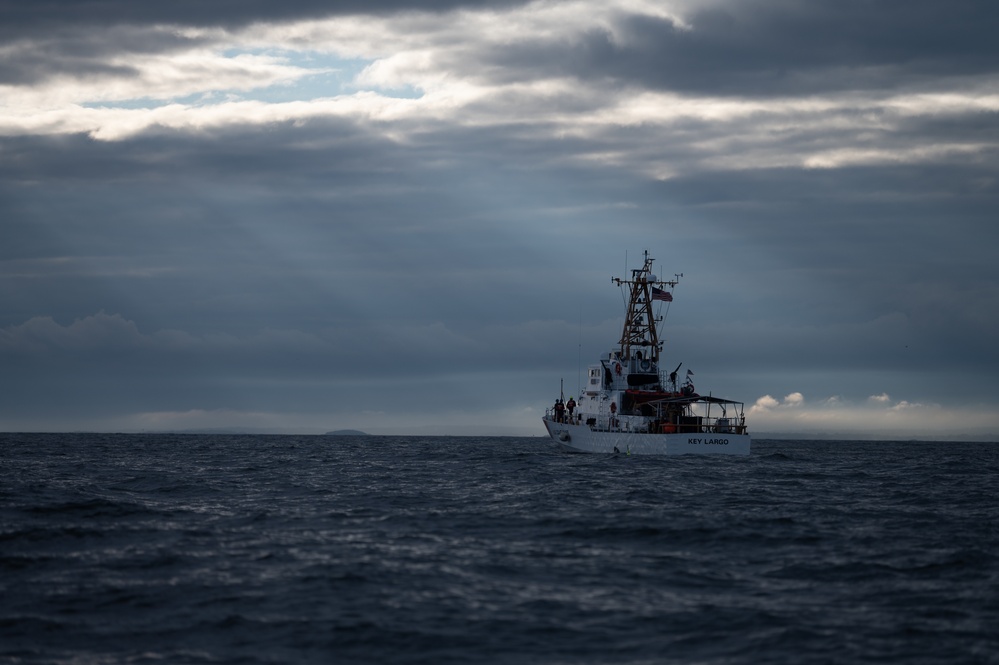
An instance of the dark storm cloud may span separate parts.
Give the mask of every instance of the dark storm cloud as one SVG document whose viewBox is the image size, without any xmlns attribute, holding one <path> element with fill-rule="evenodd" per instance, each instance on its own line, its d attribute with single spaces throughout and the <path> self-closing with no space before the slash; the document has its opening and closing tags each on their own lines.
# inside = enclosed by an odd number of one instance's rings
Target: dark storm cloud
<svg viewBox="0 0 999 665">
<path fill-rule="evenodd" d="M 389 319 L 427 323 L 446 320 L 458 327 L 508 318 L 515 309 L 545 319 L 545 300 L 572 286 L 561 282 L 544 288 L 520 283 L 500 300 L 482 298 L 490 279 L 517 284 L 517 272 L 538 260 L 524 246 L 549 241 L 543 229 L 526 230 L 536 216 L 509 225 L 517 206 L 578 204 L 595 175 L 569 179 L 549 193 L 549 177 L 537 178 L 529 164 L 495 152 L 500 136 L 487 145 L 479 132 L 480 155 L 470 152 L 471 136 L 452 144 L 438 137 L 434 145 L 402 146 L 349 120 L 322 119 L 299 124 L 276 123 L 263 132 L 256 126 L 190 134 L 156 130 L 125 141 L 103 142 L 80 136 L 10 138 L 0 144 L 9 158 L 0 168 L 0 210 L 7 219 L 3 257 L 10 260 L 5 325 L 16 325 L 32 317 L 60 311 L 60 321 L 84 318 L 101 309 L 127 314 L 146 330 L 175 327 L 194 333 L 244 326 L 324 327 L 359 318 L 381 325 Z"/>
<path fill-rule="evenodd" d="M 510 68 L 511 77 L 528 70 L 539 76 L 552 73 L 631 86 L 715 95 L 765 96 L 804 95 L 830 91 L 895 89 L 931 81 L 938 77 L 995 73 L 999 65 L 999 52 L 992 29 L 999 21 L 999 6 L 970 0 L 944 4 L 931 0 L 902 3 L 872 3 L 859 0 L 822 0 L 801 3 L 775 2 L 738 3 L 701 10 L 684 17 L 689 30 L 666 19 L 624 15 L 611 31 L 594 29 L 576 40 L 533 41 L 493 52 L 494 61 Z"/>
<path fill-rule="evenodd" d="M 453 376 L 468 375 L 480 377 L 503 371 L 527 376 L 538 369 L 557 372 L 548 340 L 563 338 L 571 331 L 563 323 L 489 326 L 473 335 L 458 334 L 442 323 L 417 325 L 401 323 L 379 331 L 362 322 L 308 332 L 268 329 L 246 334 L 216 333 L 196 336 L 180 330 L 147 331 L 119 315 L 101 313 L 64 323 L 43 316 L 0 330 L 0 358 L 7 372 L 25 379 L 16 387 L 7 382 L 0 384 L 0 392 L 4 397 L 0 417 L 44 416 L 48 412 L 51 418 L 78 417 L 92 409 L 106 410 L 111 403 L 122 412 L 228 408 L 285 410 L 329 408 L 329 394 L 337 394 L 336 407 L 354 410 L 376 406 L 390 384 L 399 395 L 408 385 L 419 385 L 423 391 L 407 394 L 397 411 L 437 407 L 453 408 L 478 402 L 463 389 L 445 397 L 439 393 Z M 58 414 L 52 412 L 52 404 L 62 405 Z"/>
<path fill-rule="evenodd" d="M 322 336 L 324 349 L 346 348 L 378 371 L 424 372 L 443 362 L 456 371 L 473 371 L 476 361 L 496 367 L 539 366 L 546 343 L 565 334 L 534 337 L 486 332 L 502 322 L 573 316 L 564 305 L 586 277 L 597 289 L 619 257 L 586 249 L 600 275 L 567 273 L 541 283 L 520 282 L 519 272 L 536 278 L 543 255 L 581 235 L 628 245 L 628 227 L 663 230 L 673 267 L 694 280 L 687 312 L 702 322 L 718 315 L 696 304 L 729 299 L 727 314 L 753 324 L 720 346 L 720 359 L 732 368 L 779 362 L 786 367 L 813 367 L 818 347 L 842 367 L 887 367 L 896 361 L 885 353 L 885 339 L 863 341 L 869 322 L 901 314 L 914 344 L 958 343 L 926 366 L 972 369 L 993 356 L 989 334 L 976 318 L 994 297 L 952 287 L 989 281 L 990 249 L 999 240 L 989 218 L 998 204 L 995 188 L 973 185 L 994 175 L 988 164 L 821 170 L 780 169 L 690 173 L 659 183 L 623 183 L 623 174 L 595 165 L 540 179 L 516 143 L 503 133 L 422 137 L 423 146 L 402 146 L 346 121 L 319 120 L 297 126 L 281 123 L 264 132 L 233 127 L 197 137 L 166 131 L 108 144 L 80 137 L 12 139 L 18 158 L 1 179 L 61 183 L 62 203 L 40 200 L 31 186 L 9 186 L 6 192 L 8 257 L 77 257 L 71 264 L 36 264 L 40 274 L 28 276 L 29 262 L 15 265 L 4 323 L 12 325 L 59 310 L 63 326 L 101 310 L 124 312 L 147 332 L 176 327 L 191 335 L 279 324 L 295 331 L 342 327 L 351 334 L 334 342 Z M 636 210 L 574 214 L 569 225 L 556 220 L 548 234 L 535 211 L 519 222 L 511 196 L 530 205 L 581 205 L 610 198 L 634 201 Z M 408 331 L 424 331 L 441 344 L 421 346 L 411 338 L 374 335 L 357 320 L 374 330 L 393 321 Z M 738 290 L 713 280 L 733 270 L 754 275 L 754 283 Z M 293 372 L 298 364 L 259 353 L 256 365 Z M 803 319 L 823 324 L 805 338 L 795 324 Z M 314 366 L 330 376 L 358 365 Z M 403 348 L 413 353 L 405 368 L 394 366 Z M 131 256 L 132 262 L 107 263 L 105 256 Z M 710 338 L 702 334 L 686 341 L 694 346 Z M 931 312 L 947 311 L 947 326 Z M 524 151 L 545 151 L 533 141 Z"/>
<path fill-rule="evenodd" d="M 401 170 L 392 161 L 400 155 L 391 141 L 349 119 L 322 118 L 306 122 L 273 122 L 262 132 L 255 126 L 234 125 L 215 129 L 206 129 L 195 134 L 155 127 L 126 141 L 98 141 L 81 134 L 7 137 L 1 139 L 7 159 L 0 163 L 0 176 L 9 181 L 43 178 L 88 180 L 162 178 L 165 164 L 181 170 L 177 173 L 202 177 L 211 175 L 235 180 L 257 177 L 298 177 L 309 174 L 316 179 L 332 176 L 362 180 L 374 171 Z"/>
<path fill-rule="evenodd" d="M 364 14 L 382 14 L 403 11 L 446 11 L 463 7 L 474 8 L 511 6 L 523 4 L 522 0 L 339 0 L 333 3 L 326 0 L 285 0 L 278 2 L 267 0 L 215 0 L 209 3 L 198 0 L 175 0 L 171 2 L 135 2 L 131 0 L 0 0 L 0 34 L 9 37 L 27 34 L 43 34 L 59 26 L 102 26 L 120 24 L 143 25 L 167 24 L 185 26 L 209 26 L 238 27 L 257 21 L 285 21 L 341 15 Z"/>
<path fill-rule="evenodd" d="M 208 43 L 210 38 L 161 29 L 165 26 L 236 29 L 258 21 L 291 21 L 354 14 L 383 15 L 403 11 L 440 12 L 460 8 L 503 7 L 522 4 L 521 0 L 355 0 L 331 3 L 323 0 L 260 1 L 226 0 L 207 2 L 184 0 L 176 2 L 135 2 L 129 0 L 0 0 L 0 44 L 18 44 L 16 51 L 0 52 L 0 83 L 20 84 L 42 80 L 55 74 L 82 76 L 105 74 L 129 74 L 129 65 L 108 65 L 107 56 L 123 57 L 155 53 L 165 53 Z"/>
<path fill-rule="evenodd" d="M 127 76 L 136 74 L 136 70 L 127 64 L 109 64 L 109 58 L 113 57 L 120 62 L 122 58 L 146 54 L 167 53 L 207 43 L 205 39 L 181 35 L 175 32 L 137 27 L 124 28 L 99 22 L 88 28 L 72 22 L 66 25 L 47 26 L 37 34 L 24 33 L 9 24 L 0 29 L 0 41 L 16 42 L 17 48 L 0 53 L 0 84 L 25 84 L 39 82 L 55 74 L 78 76 L 112 75 Z M 11 30 L 11 34 L 3 36 L 4 29 Z"/>
</svg>

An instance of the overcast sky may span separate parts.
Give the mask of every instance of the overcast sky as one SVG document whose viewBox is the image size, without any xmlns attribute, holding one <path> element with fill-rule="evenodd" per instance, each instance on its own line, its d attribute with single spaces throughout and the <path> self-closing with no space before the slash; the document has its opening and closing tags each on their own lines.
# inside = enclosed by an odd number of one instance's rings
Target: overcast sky
<svg viewBox="0 0 999 665">
<path fill-rule="evenodd" d="M 999 438 L 999 86 L 998 5 L 985 1 L 727 0 L 525 2 L 478 0 L 133 2 L 129 0 L 0 0 L 0 431 L 223 429 L 305 433 L 350 428 L 376 433 L 543 435 L 540 417 L 564 384 L 574 393 L 582 370 L 620 338 L 624 300 L 612 282 L 649 249 L 662 276 L 684 273 L 666 318 L 664 364 L 692 369 L 698 391 L 744 401 L 751 432 L 872 438 Z"/>
</svg>

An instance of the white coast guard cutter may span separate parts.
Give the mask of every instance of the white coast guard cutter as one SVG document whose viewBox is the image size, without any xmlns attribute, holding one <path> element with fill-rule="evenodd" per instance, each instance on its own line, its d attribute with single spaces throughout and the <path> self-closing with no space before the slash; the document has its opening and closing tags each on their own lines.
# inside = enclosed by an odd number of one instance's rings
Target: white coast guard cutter
<svg viewBox="0 0 999 665">
<path fill-rule="evenodd" d="M 566 450 L 575 452 L 670 455 L 679 454 L 718 454 L 749 455 L 751 439 L 746 427 L 743 402 L 696 394 L 688 370 L 684 384 L 678 385 L 679 365 L 667 375 L 659 366 L 662 345 L 657 334 L 657 324 L 664 319 L 654 313 L 654 303 L 672 302 L 672 290 L 680 276 L 665 282 L 652 273 L 652 260 L 645 251 L 643 267 L 633 270 L 631 279 L 612 278 L 613 282 L 630 291 L 623 331 L 618 346 L 588 368 L 587 381 L 575 402 L 572 396 L 567 404 L 560 395 L 554 407 L 548 409 L 543 421 L 551 438 Z"/>
</svg>

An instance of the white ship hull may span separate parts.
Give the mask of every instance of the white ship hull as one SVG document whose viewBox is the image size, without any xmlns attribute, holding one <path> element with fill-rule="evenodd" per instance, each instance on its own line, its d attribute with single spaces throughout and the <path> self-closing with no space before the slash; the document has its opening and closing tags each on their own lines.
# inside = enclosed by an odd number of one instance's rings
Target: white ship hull
<svg viewBox="0 0 999 665">
<path fill-rule="evenodd" d="M 751 438 L 749 434 L 720 433 L 671 433 L 656 434 L 621 431 L 597 431 L 586 425 L 560 423 L 545 417 L 544 423 L 551 438 L 565 450 L 572 452 L 591 453 L 661 455 L 707 454 L 750 455 Z"/>
</svg>

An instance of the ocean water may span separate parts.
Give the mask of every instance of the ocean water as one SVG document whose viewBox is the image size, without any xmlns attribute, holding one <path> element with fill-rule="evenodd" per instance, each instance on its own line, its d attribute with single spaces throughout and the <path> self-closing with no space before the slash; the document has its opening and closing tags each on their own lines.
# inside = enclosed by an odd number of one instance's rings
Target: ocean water
<svg viewBox="0 0 999 665">
<path fill-rule="evenodd" d="M 999 663 L 999 443 L 757 441 L 751 457 L 647 457 L 575 455 L 559 452 L 548 439 L 190 435 L 0 434 L 0 662 L 7 663 L 969 663 Z"/>
</svg>

